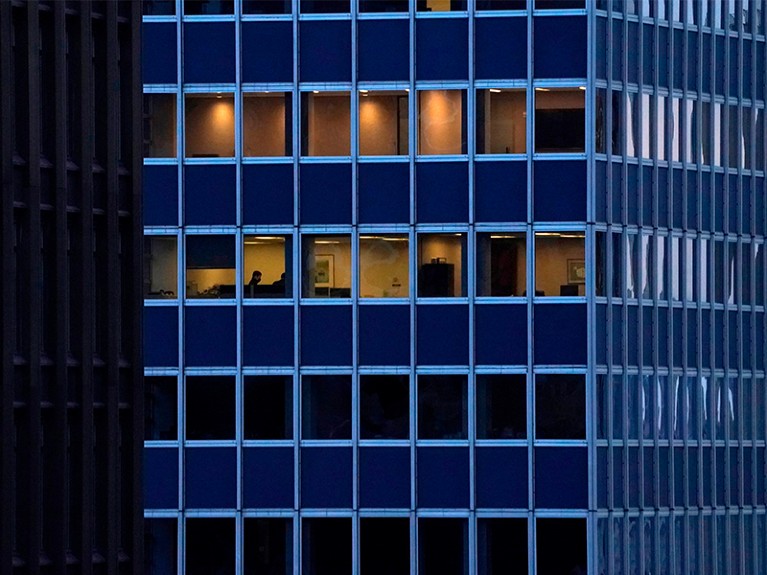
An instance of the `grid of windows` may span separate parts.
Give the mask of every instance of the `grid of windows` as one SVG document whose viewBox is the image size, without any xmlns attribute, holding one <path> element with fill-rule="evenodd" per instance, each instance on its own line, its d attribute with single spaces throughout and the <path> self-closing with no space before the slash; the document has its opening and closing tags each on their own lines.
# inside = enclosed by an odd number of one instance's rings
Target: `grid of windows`
<svg viewBox="0 0 767 575">
<path fill-rule="evenodd" d="M 751 2 L 737 34 L 663 19 L 687 11 L 674 1 L 651 13 L 616 12 L 618 4 L 561 0 L 394 0 L 322 1 L 245 0 L 238 2 L 147 2 L 144 42 L 164 48 L 145 61 L 145 291 L 147 379 L 147 525 L 158 532 L 156 562 L 173 555 L 172 571 L 196 561 L 195 536 L 216 529 L 228 556 L 205 569 L 239 572 L 274 557 L 268 568 L 320 573 L 376 572 L 386 563 L 423 572 L 610 572 L 616 539 L 606 520 L 642 525 L 638 549 L 685 544 L 669 527 L 683 506 L 683 534 L 716 507 L 675 486 L 697 466 L 716 461 L 752 495 L 754 516 L 764 518 L 763 451 L 765 418 L 756 409 L 745 415 L 746 396 L 763 408 L 764 256 L 763 92 L 764 43 L 761 2 Z M 720 38 L 726 54 L 723 76 L 710 64 L 712 83 L 725 90 L 706 97 L 699 47 L 714 55 Z M 747 448 L 751 488 L 736 473 Z M 748 416 L 753 437 L 734 442 Z M 382 554 L 378 541 L 399 541 L 397 550 Z M 764 524 L 754 521 L 753 541 L 764 540 Z M 700 491 L 716 491 L 700 474 Z"/>
</svg>

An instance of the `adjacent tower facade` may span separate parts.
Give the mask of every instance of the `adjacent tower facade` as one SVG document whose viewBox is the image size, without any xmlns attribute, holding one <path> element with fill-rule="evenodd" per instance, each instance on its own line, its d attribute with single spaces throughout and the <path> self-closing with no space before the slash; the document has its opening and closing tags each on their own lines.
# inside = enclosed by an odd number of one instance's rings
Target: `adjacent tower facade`
<svg viewBox="0 0 767 575">
<path fill-rule="evenodd" d="M 30 573 L 142 573 L 141 469 L 143 414 L 141 342 L 141 148 L 140 5 L 132 2 L 4 1 L 0 2 L 0 176 L 2 183 L 0 254 L 3 278 L 0 294 L 0 528 L 0 574 Z"/>
<path fill-rule="evenodd" d="M 145 503 L 146 573 L 473 574 L 761 573 L 767 568 L 765 514 L 765 125 L 765 2 L 522 0 L 188 0 L 144 3 L 144 264 L 146 391 Z"/>
</svg>

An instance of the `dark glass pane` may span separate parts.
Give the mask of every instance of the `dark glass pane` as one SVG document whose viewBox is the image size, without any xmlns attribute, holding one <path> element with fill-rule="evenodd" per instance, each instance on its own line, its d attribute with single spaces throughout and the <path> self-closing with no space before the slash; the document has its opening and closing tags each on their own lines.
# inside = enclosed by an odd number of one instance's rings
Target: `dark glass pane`
<svg viewBox="0 0 767 575">
<path fill-rule="evenodd" d="M 347 376 L 303 376 L 302 381 L 302 435 L 304 439 L 351 439 L 351 378 Z"/>
<path fill-rule="evenodd" d="M 362 439 L 407 439 L 409 435 L 409 376 L 360 376 L 360 435 Z"/>
<path fill-rule="evenodd" d="M 184 14 L 189 15 L 210 15 L 233 14 L 233 0 L 184 0 Z"/>
<path fill-rule="evenodd" d="M 175 377 L 145 377 L 145 440 L 175 440 L 177 436 L 177 381 Z"/>
<path fill-rule="evenodd" d="M 419 520 L 419 542 L 418 549 L 419 575 L 466 575 L 468 571 L 467 528 L 467 523 L 465 519 L 455 518 L 446 519 L 438 518 L 425 518 Z"/>
<path fill-rule="evenodd" d="M 537 520 L 536 549 L 537 572 L 549 574 L 583 575 L 587 574 L 587 528 L 585 519 L 576 518 L 570 519 L 547 518 Z"/>
<path fill-rule="evenodd" d="M 526 375 L 477 375 L 477 437 L 481 439 L 524 439 L 526 435 Z"/>
<path fill-rule="evenodd" d="M 264 377 L 246 377 L 244 383 L 244 438 L 255 440 L 280 439 L 292 439 L 293 390 L 291 377 L 275 376 Z"/>
<path fill-rule="evenodd" d="M 361 518 L 360 523 L 360 567 L 361 575 L 384 575 L 405 574 L 409 573 L 410 555 L 410 537 L 409 518 Z"/>
<path fill-rule="evenodd" d="M 527 520 L 523 518 L 481 519 L 477 522 L 478 539 L 477 545 L 478 569 L 479 575 L 503 575 L 508 574 L 523 575 L 528 573 L 528 551 Z"/>
<path fill-rule="evenodd" d="M 222 440 L 235 438 L 235 383 L 233 377 L 186 377 L 186 439 L 191 440 Z"/>
<path fill-rule="evenodd" d="M 537 439 L 585 439 L 585 375 L 536 375 L 535 402 L 536 419 L 535 423 Z"/>
<path fill-rule="evenodd" d="M 244 554 L 244 570 L 245 574 L 258 573 L 273 575 L 289 575 L 293 572 L 292 559 L 292 546 L 293 541 L 291 520 L 279 518 L 245 518 L 244 523 L 244 539 L 243 544 Z"/>
<path fill-rule="evenodd" d="M 303 521 L 302 538 L 302 574 L 307 575 L 352 575 L 352 526 L 350 518 L 310 518 Z"/>
<path fill-rule="evenodd" d="M 236 547 L 235 542 L 235 520 L 231 518 L 191 518 L 186 520 L 186 575 L 234 575 Z"/>
<path fill-rule="evenodd" d="M 173 518 L 161 519 L 144 519 L 144 574 L 149 575 L 175 575 L 177 568 L 177 521 Z"/>
<path fill-rule="evenodd" d="M 423 375 L 418 377 L 418 439 L 465 439 L 467 435 L 467 393 L 466 376 L 460 375 Z"/>
</svg>

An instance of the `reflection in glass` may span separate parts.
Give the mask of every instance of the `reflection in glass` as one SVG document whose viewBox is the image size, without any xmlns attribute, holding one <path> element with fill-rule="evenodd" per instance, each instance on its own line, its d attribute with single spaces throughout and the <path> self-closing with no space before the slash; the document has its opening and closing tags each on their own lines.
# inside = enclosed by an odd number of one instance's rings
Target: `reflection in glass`
<svg viewBox="0 0 767 575">
<path fill-rule="evenodd" d="M 526 91 L 522 89 L 506 89 L 493 88 L 485 90 L 477 90 L 477 154 L 495 154 L 526 153 Z"/>
<path fill-rule="evenodd" d="M 418 380 L 418 439 L 467 439 L 467 408 L 467 379 L 465 375 L 419 375 Z"/>
<path fill-rule="evenodd" d="M 466 92 L 462 90 L 426 90 L 418 92 L 418 155 L 433 155 L 462 154 L 466 153 Z"/>
<path fill-rule="evenodd" d="M 169 575 L 176 573 L 177 569 L 177 519 L 173 518 L 150 518 L 144 519 L 144 573 L 148 574 Z"/>
<path fill-rule="evenodd" d="M 175 440 L 177 436 L 177 393 L 177 382 L 176 377 L 145 377 L 145 405 L 144 409 L 145 419 L 145 440 Z"/>
<path fill-rule="evenodd" d="M 655 133 L 657 140 L 657 159 L 663 161 L 667 160 L 666 143 L 666 102 L 667 98 L 664 96 L 658 96 L 656 100 L 653 100 L 656 110 L 656 128 Z"/>
<path fill-rule="evenodd" d="M 477 295 L 499 297 L 524 295 L 526 290 L 526 235 L 522 233 L 502 233 L 485 233 L 477 234 Z"/>
<path fill-rule="evenodd" d="M 345 234 L 323 236 L 307 235 L 302 235 L 302 296 L 307 298 L 320 297 L 329 297 L 346 298 L 351 297 L 351 245 L 350 236 Z"/>
<path fill-rule="evenodd" d="M 233 0 L 183 0 L 183 9 L 185 15 L 212 15 L 233 14 L 233 8 L 234 4 Z"/>
<path fill-rule="evenodd" d="M 243 297 L 248 298 L 261 298 L 290 297 L 292 293 L 292 238 L 288 236 L 254 236 L 249 235 L 244 237 L 243 254 L 244 259 L 243 276 Z"/>
<path fill-rule="evenodd" d="M 301 93 L 301 155 L 306 156 L 350 156 L 351 133 L 350 128 L 350 92 L 322 92 L 314 91 Z"/>
<path fill-rule="evenodd" d="M 466 236 L 460 233 L 446 234 L 419 234 L 418 239 L 418 297 L 460 297 L 465 296 L 465 269 L 464 260 L 466 252 L 465 248 Z"/>
<path fill-rule="evenodd" d="M 250 518 L 244 518 L 243 555 L 244 573 L 267 573 L 271 575 L 289 575 L 293 573 L 293 539 L 292 520 L 284 518 Z"/>
<path fill-rule="evenodd" d="M 537 439 L 585 439 L 585 376 L 576 374 L 559 375 L 537 374 L 535 380 L 535 434 Z"/>
<path fill-rule="evenodd" d="M 585 233 L 574 231 L 572 232 L 539 232 L 535 234 L 535 296 L 585 296 L 586 269 L 585 264 Z"/>
<path fill-rule="evenodd" d="M 396 155 L 408 155 L 408 91 L 378 91 L 360 90 L 359 107 L 359 154 L 365 156 Z"/>
<path fill-rule="evenodd" d="M 177 271 L 177 236 L 145 236 L 144 241 L 144 298 L 177 298 L 177 284 L 178 280 Z"/>
<path fill-rule="evenodd" d="M 359 240 L 360 276 L 360 297 L 409 297 L 409 263 L 408 236 L 403 234 L 382 234 L 380 235 L 361 235 Z"/>
<path fill-rule="evenodd" d="M 143 0 L 143 14 L 155 16 L 164 15 L 175 15 L 175 7 L 176 3 L 175 0 Z"/>
<path fill-rule="evenodd" d="M 477 411 L 477 438 L 482 439 L 526 439 L 526 376 L 522 374 L 502 374 L 497 375 L 476 375 L 477 395 L 476 401 Z"/>
<path fill-rule="evenodd" d="M 351 419 L 352 415 L 351 398 L 351 378 L 347 375 L 330 375 L 326 376 L 303 376 L 301 384 L 302 394 L 301 401 L 302 439 L 335 440 L 346 440 L 351 439 Z"/>
<path fill-rule="evenodd" d="M 243 93 L 242 123 L 243 131 L 243 155 L 247 157 L 288 156 L 292 155 L 292 141 L 291 94 L 280 92 Z"/>
<path fill-rule="evenodd" d="M 360 380 L 360 439 L 407 439 L 409 435 L 409 377 L 405 375 L 361 375 Z"/>
<path fill-rule="evenodd" d="M 655 296 L 659 299 L 666 299 L 666 268 L 667 264 L 666 257 L 666 237 L 659 236 L 655 238 L 655 245 L 656 251 L 654 280 L 655 282 Z"/>
<path fill-rule="evenodd" d="M 626 147 L 626 155 L 632 157 L 638 157 L 639 153 L 639 124 L 640 120 L 639 107 L 639 94 L 631 92 L 626 92 Z"/>
<path fill-rule="evenodd" d="M 167 158 L 176 157 L 176 94 L 153 93 L 155 94 L 144 94 L 144 158 L 151 158 L 160 157 Z"/>
<path fill-rule="evenodd" d="M 185 94 L 185 157 L 191 158 L 234 157 L 234 96 L 230 93 L 219 93 L 213 94 L 201 94 L 191 93 Z"/>
<path fill-rule="evenodd" d="M 234 236 L 226 235 L 186 235 L 186 298 L 234 298 L 236 293 L 235 284 L 235 247 Z"/>
<path fill-rule="evenodd" d="M 535 153 L 570 153 L 583 152 L 585 148 L 585 90 L 565 88 L 561 89 L 547 88 L 535 88 Z"/>
</svg>

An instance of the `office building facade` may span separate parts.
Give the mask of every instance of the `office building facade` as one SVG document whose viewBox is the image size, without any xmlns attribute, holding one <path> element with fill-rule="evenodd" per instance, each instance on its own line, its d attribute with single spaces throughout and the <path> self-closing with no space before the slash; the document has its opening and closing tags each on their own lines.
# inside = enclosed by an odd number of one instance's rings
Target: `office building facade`
<svg viewBox="0 0 767 575">
<path fill-rule="evenodd" d="M 143 444 L 141 297 L 141 95 L 140 50 L 141 8 L 131 2 L 1 2 L 0 9 L 0 174 L 2 178 L 2 281 L 0 410 L 0 574 L 43 573 L 142 573 L 143 523 L 140 475 Z"/>
<path fill-rule="evenodd" d="M 145 514 L 146 573 L 461 574 L 764 573 L 765 569 L 764 229 L 765 225 L 765 7 L 762 1 L 719 2 L 568 0 L 191 0 L 144 3 L 144 264 L 146 389 Z"/>
</svg>

